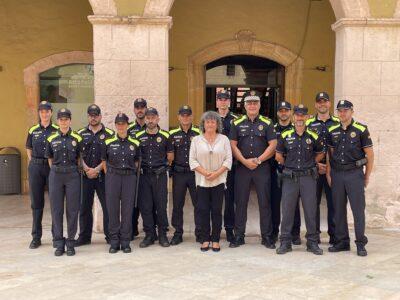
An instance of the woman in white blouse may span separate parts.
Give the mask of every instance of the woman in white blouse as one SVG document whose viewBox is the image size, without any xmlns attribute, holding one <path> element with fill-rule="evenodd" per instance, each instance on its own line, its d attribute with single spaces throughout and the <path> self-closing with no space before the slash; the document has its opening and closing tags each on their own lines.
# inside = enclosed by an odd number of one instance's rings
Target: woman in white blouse
<svg viewBox="0 0 400 300">
<path fill-rule="evenodd" d="M 191 170 L 195 171 L 197 191 L 197 203 L 195 213 L 197 213 L 200 224 L 201 238 L 202 245 L 200 251 L 208 251 L 211 245 L 213 251 L 217 252 L 221 250 L 219 242 L 222 225 L 222 213 L 223 199 L 227 175 L 227 171 L 231 169 L 232 163 L 232 153 L 229 139 L 222 133 L 222 121 L 220 117 L 216 112 L 208 111 L 203 114 L 200 123 L 200 129 L 202 134 L 193 138 L 190 149 L 189 162 Z M 211 212 L 212 230 L 210 228 L 210 214 Z"/>
</svg>

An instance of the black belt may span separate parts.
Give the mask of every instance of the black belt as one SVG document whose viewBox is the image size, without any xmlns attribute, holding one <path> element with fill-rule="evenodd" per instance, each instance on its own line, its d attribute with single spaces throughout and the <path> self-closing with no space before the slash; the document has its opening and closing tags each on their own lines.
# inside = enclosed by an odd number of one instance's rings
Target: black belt
<svg viewBox="0 0 400 300">
<path fill-rule="evenodd" d="M 168 169 L 168 167 L 164 166 L 160 166 L 162 167 L 156 167 L 148 168 L 150 167 L 142 168 L 142 174 L 151 174 L 160 175 L 166 173 Z"/>
<path fill-rule="evenodd" d="M 30 161 L 32 164 L 41 165 L 48 165 L 48 159 L 44 158 L 36 158 L 32 157 Z"/>
<path fill-rule="evenodd" d="M 51 170 L 52 170 L 57 173 L 69 173 L 73 172 L 78 171 L 78 166 L 69 166 L 65 167 L 61 166 L 53 165 L 51 166 Z"/>
<path fill-rule="evenodd" d="M 362 166 L 358 166 L 354 163 L 348 164 L 339 164 L 333 163 L 331 162 L 332 169 L 334 169 L 336 171 L 348 171 L 350 170 L 362 168 Z"/>
<path fill-rule="evenodd" d="M 189 173 L 194 172 L 189 168 L 191 167 L 184 167 L 176 165 L 174 165 L 173 170 L 174 172 L 179 173 Z"/>
<path fill-rule="evenodd" d="M 132 175 L 136 174 L 136 170 L 130 169 L 119 169 L 115 168 L 109 167 L 108 166 L 107 171 L 110 173 L 121 175 Z"/>
<path fill-rule="evenodd" d="M 316 174 L 316 169 L 314 168 L 309 168 L 311 169 L 303 170 L 298 170 L 284 169 L 282 172 L 283 177 L 291 177 L 289 178 L 297 177 L 308 176 L 312 176 Z"/>
</svg>

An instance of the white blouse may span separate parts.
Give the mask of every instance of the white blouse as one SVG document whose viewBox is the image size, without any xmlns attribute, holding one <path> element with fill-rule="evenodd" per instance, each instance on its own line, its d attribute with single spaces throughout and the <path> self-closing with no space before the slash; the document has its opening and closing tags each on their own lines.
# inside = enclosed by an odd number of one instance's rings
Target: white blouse
<svg viewBox="0 0 400 300">
<path fill-rule="evenodd" d="M 229 139 L 224 134 L 217 134 L 216 138 L 213 144 L 209 143 L 202 134 L 201 135 L 194 137 L 191 143 L 189 159 L 190 168 L 193 170 L 200 166 L 209 171 L 217 171 L 221 166 L 225 166 L 230 171 L 232 164 L 232 153 Z M 221 184 L 222 183 L 226 184 L 227 172 L 226 170 L 219 177 L 212 181 L 207 180 L 204 176 L 197 172 L 195 172 L 196 186 L 207 187 L 213 187 Z"/>
</svg>

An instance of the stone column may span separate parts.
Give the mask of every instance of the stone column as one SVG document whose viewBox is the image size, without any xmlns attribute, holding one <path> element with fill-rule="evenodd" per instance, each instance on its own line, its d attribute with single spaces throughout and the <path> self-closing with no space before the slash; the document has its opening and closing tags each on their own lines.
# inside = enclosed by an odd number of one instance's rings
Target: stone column
<svg viewBox="0 0 400 300">
<path fill-rule="evenodd" d="M 134 120 L 133 107 L 133 100 L 139 97 L 147 99 L 149 106 L 157 107 L 161 119 L 160 126 L 168 131 L 168 87 L 169 83 L 168 74 L 168 32 L 172 24 L 172 17 L 132 17 L 102 16 L 96 15 L 88 18 L 93 25 L 94 51 L 95 101 L 102 109 L 104 123 L 111 128 L 114 128 L 113 120 L 118 112 L 124 112 L 129 116 L 130 120 Z M 96 200 L 95 211 L 95 230 L 100 232 L 102 223 L 101 207 Z"/>
<path fill-rule="evenodd" d="M 392 19 L 342 19 L 333 25 L 333 29 L 336 33 L 335 93 L 335 100 L 346 99 L 352 101 L 355 107 L 355 119 L 368 125 L 374 143 L 375 157 L 375 165 L 369 186 L 366 190 L 367 206 L 367 225 L 373 227 L 396 227 L 400 225 L 400 176 L 398 172 L 400 165 L 399 155 L 400 143 L 400 39 L 400 20 Z"/>
</svg>

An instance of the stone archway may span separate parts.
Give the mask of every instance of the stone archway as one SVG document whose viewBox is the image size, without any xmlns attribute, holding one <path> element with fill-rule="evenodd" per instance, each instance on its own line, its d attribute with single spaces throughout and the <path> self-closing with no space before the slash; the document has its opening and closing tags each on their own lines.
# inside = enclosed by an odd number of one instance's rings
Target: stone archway
<svg viewBox="0 0 400 300">
<path fill-rule="evenodd" d="M 297 55 L 288 49 L 282 46 L 264 41 L 257 40 L 253 32 L 246 30 L 242 30 L 237 33 L 235 39 L 218 42 L 200 50 L 189 57 L 188 62 L 188 93 L 189 104 L 192 108 L 195 116 L 199 117 L 203 111 L 205 90 L 205 65 L 208 63 L 223 57 L 234 55 L 249 55 L 263 57 L 277 62 L 285 67 L 285 98 L 293 103 L 301 103 L 301 94 L 304 59 Z"/>
</svg>

